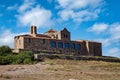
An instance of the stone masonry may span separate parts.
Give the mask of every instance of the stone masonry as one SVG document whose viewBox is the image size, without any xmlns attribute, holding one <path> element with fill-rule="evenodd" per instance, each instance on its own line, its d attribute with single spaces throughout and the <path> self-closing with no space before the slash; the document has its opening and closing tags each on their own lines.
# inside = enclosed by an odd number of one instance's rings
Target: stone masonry
<svg viewBox="0 0 120 80">
<path fill-rule="evenodd" d="M 27 50 L 40 53 L 41 52 L 55 53 L 64 54 L 71 54 L 85 56 L 102 56 L 102 44 L 99 42 L 90 41 L 86 40 L 79 40 L 71 41 L 71 38 L 70 33 L 65 27 L 64 29 L 59 31 L 54 31 L 56 30 L 51 29 L 43 34 L 38 34 L 37 31 L 37 27 L 35 26 L 31 26 L 30 29 L 30 34 L 20 35 L 14 37 L 14 52 L 26 51 Z"/>
</svg>

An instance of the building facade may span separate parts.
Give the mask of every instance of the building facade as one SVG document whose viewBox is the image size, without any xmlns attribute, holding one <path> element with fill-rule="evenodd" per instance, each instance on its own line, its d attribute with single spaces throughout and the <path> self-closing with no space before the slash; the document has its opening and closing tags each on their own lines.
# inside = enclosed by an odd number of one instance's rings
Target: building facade
<svg viewBox="0 0 120 80">
<path fill-rule="evenodd" d="M 98 42 L 91 41 L 85 40 L 79 40 L 71 41 L 71 38 L 70 33 L 65 27 L 64 29 L 59 31 L 54 31 L 56 30 L 51 29 L 43 34 L 38 34 L 37 31 L 37 27 L 35 26 L 31 26 L 30 30 L 30 34 L 20 35 L 14 37 L 14 52 L 18 52 L 28 50 L 35 52 L 39 52 L 37 53 L 44 52 L 52 53 L 67 54 L 81 55 L 86 56 L 102 56 L 102 44 Z"/>
</svg>

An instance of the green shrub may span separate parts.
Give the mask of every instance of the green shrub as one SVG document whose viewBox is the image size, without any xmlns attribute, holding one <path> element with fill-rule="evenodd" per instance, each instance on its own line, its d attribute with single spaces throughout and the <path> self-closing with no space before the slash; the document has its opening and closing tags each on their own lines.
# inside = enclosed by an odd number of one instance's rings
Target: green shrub
<svg viewBox="0 0 120 80">
<path fill-rule="evenodd" d="M 0 54 L 1 56 L 6 55 L 12 52 L 12 51 L 9 46 L 6 46 L 4 45 L 0 47 Z"/>
<path fill-rule="evenodd" d="M 9 64 L 12 64 L 17 60 L 16 55 L 10 54 L 12 55 L 8 55 L 4 57 L 8 60 L 6 61 L 9 61 Z"/>
<path fill-rule="evenodd" d="M 27 59 L 24 59 L 23 63 L 26 64 L 32 64 L 32 60 L 29 58 L 25 58 Z"/>
<path fill-rule="evenodd" d="M 23 62 L 23 60 L 22 60 L 18 58 L 19 59 L 15 59 L 17 60 L 12 63 L 14 64 L 22 64 Z"/>
<path fill-rule="evenodd" d="M 18 53 L 18 55 L 23 57 L 24 58 L 28 57 L 31 58 L 32 58 L 34 54 L 30 51 L 25 51 Z"/>
<path fill-rule="evenodd" d="M 18 53 L 18 55 L 16 55 L 16 62 L 14 63 L 19 64 L 30 64 L 34 61 L 34 57 L 32 52 L 30 51 L 26 51 Z"/>
<path fill-rule="evenodd" d="M 1 56 L 0 57 L 0 65 L 4 65 L 9 64 L 9 60 L 6 59 L 8 58 Z"/>
<path fill-rule="evenodd" d="M 28 51 L 23 51 L 25 52 L 21 52 L 17 54 L 8 54 L 4 56 L 0 56 L 0 65 L 9 64 L 32 64 L 34 61 L 34 57 L 32 52 Z"/>
</svg>

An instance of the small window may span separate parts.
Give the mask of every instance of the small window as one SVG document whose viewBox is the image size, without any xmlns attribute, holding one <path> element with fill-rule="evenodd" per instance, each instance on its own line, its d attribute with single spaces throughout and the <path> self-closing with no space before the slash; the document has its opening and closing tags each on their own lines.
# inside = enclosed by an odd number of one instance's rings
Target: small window
<svg viewBox="0 0 120 80">
<path fill-rule="evenodd" d="M 64 46 L 64 47 L 68 49 L 70 47 L 69 43 L 65 43 Z"/>
<path fill-rule="evenodd" d="M 68 35 L 66 34 L 62 35 L 65 37 L 63 38 L 68 38 Z"/>
<path fill-rule="evenodd" d="M 31 43 L 31 38 L 28 38 L 28 42 Z"/>
<path fill-rule="evenodd" d="M 66 37 L 65 33 L 64 35 L 64 39 Z"/>
<path fill-rule="evenodd" d="M 58 42 L 58 48 L 63 48 L 63 43 L 62 42 Z"/>
<path fill-rule="evenodd" d="M 60 54 L 62 51 L 63 50 L 59 50 Z"/>
<path fill-rule="evenodd" d="M 56 42 L 53 41 L 49 44 L 51 44 L 51 47 L 55 48 L 56 46 Z"/>
<path fill-rule="evenodd" d="M 68 38 L 68 35 L 66 35 L 66 38 Z"/>
<path fill-rule="evenodd" d="M 77 53 L 80 54 L 80 52 Z"/>
<path fill-rule="evenodd" d="M 75 49 L 75 43 L 72 43 L 71 45 L 71 49 Z"/>
<path fill-rule="evenodd" d="M 68 50 L 65 52 L 70 52 Z"/>
<path fill-rule="evenodd" d="M 79 50 L 81 49 L 81 45 L 80 44 L 76 44 L 76 49 Z"/>
<path fill-rule="evenodd" d="M 58 39 L 58 35 L 56 35 L 56 39 Z"/>
<path fill-rule="evenodd" d="M 43 39 L 43 44 L 45 44 L 45 39 Z"/>
<path fill-rule="evenodd" d="M 55 39 L 56 38 L 55 35 L 52 35 L 52 38 Z"/>
</svg>

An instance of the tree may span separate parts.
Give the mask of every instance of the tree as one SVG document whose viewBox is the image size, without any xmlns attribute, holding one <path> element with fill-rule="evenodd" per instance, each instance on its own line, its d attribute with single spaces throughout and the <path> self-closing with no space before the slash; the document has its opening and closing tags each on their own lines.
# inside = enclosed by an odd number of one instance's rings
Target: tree
<svg viewBox="0 0 120 80">
<path fill-rule="evenodd" d="M 4 45 L 0 47 L 0 55 L 5 55 L 12 52 L 12 51 L 9 46 L 6 46 Z"/>
</svg>

